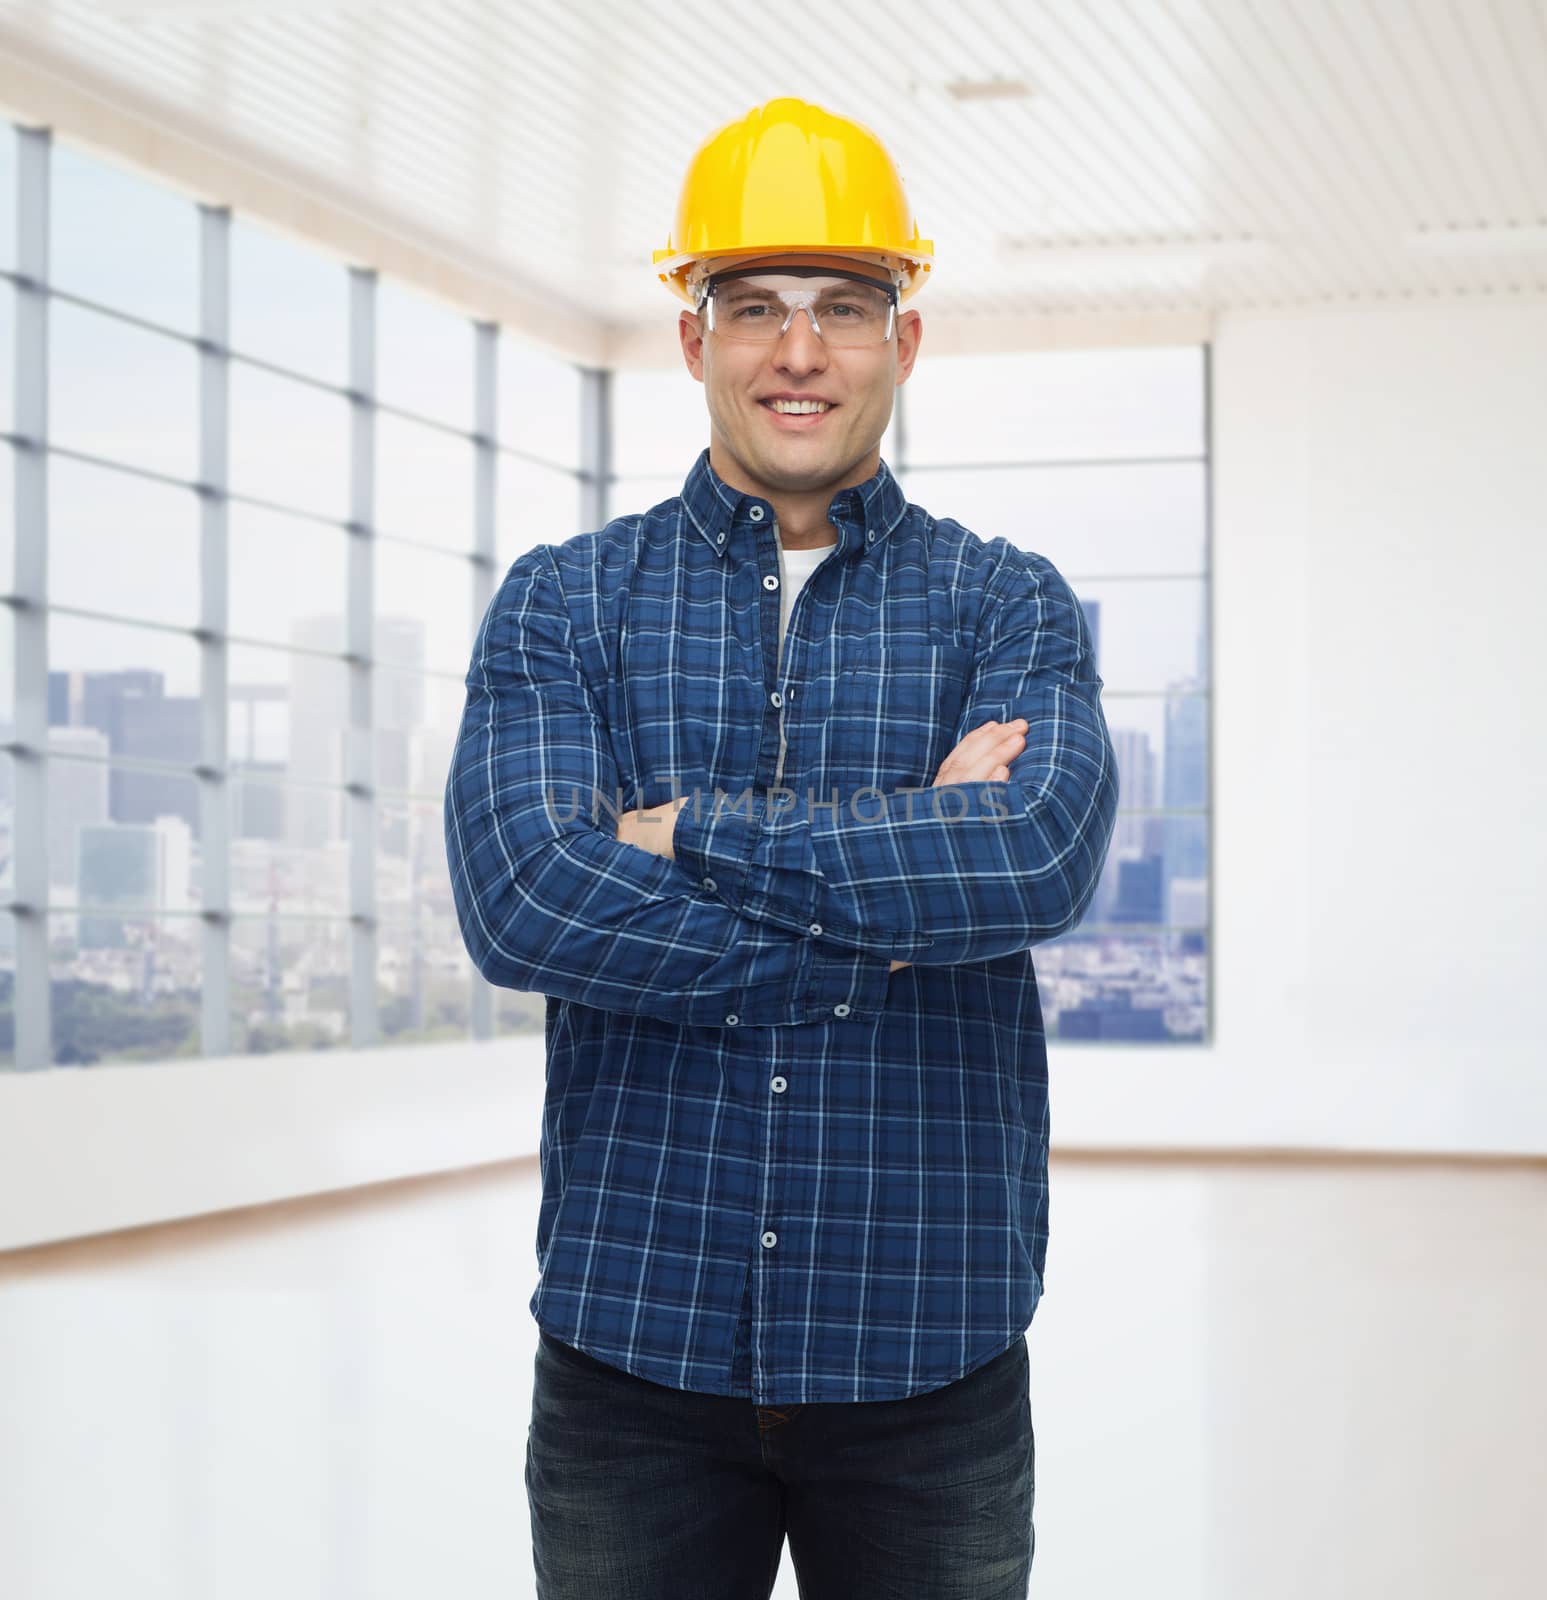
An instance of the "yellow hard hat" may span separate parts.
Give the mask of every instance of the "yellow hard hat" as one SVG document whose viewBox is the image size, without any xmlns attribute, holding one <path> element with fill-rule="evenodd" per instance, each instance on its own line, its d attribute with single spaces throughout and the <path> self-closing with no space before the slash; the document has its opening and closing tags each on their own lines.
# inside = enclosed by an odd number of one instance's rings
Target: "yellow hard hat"
<svg viewBox="0 0 1547 1600">
<path fill-rule="evenodd" d="M 771 100 L 715 132 L 696 152 L 681 189 L 674 227 L 665 248 L 652 253 L 661 280 L 692 305 L 688 276 L 696 264 L 724 257 L 780 252 L 859 255 L 880 259 L 901 276 L 900 298 L 905 299 L 920 288 L 932 266 L 933 241 L 919 237 L 896 167 L 877 137 L 864 126 L 797 98 Z"/>
</svg>

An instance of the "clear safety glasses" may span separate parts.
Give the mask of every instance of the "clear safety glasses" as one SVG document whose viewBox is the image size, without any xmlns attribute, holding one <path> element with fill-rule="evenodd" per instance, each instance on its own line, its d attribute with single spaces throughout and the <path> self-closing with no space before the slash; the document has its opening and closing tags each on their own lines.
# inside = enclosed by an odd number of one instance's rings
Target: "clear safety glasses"
<svg viewBox="0 0 1547 1600">
<path fill-rule="evenodd" d="M 797 315 L 808 315 L 814 332 L 831 348 L 855 348 L 885 344 L 892 335 L 898 296 L 896 288 L 860 274 L 827 267 L 788 267 L 774 270 L 751 268 L 718 274 L 707 282 L 698 304 L 707 309 L 707 328 L 722 337 L 752 343 L 774 343 L 784 335 Z"/>
</svg>

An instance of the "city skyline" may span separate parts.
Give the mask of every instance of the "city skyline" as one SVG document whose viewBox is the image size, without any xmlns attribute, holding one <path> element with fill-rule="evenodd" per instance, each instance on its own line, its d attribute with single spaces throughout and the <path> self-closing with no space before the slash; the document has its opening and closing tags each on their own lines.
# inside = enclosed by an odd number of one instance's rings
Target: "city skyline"
<svg viewBox="0 0 1547 1600">
<path fill-rule="evenodd" d="M 118 765 L 138 759 L 173 759 L 198 701 L 166 696 L 158 673 L 130 666 L 108 674 L 55 669 L 49 680 L 52 791 L 60 798 L 50 826 L 50 880 L 83 908 L 54 914 L 55 946 L 75 945 L 75 973 L 135 995 L 142 1009 L 198 989 L 197 922 L 183 914 L 198 903 L 198 806 L 191 778 Z M 244 754 L 232 753 L 231 909 L 250 934 L 238 941 L 236 969 L 246 1003 L 241 1029 L 248 1038 L 323 1046 L 345 1042 L 348 944 L 338 936 L 349 915 L 347 811 L 343 788 L 345 722 L 341 683 L 311 651 L 336 634 L 339 617 L 322 612 L 294 623 L 292 669 L 287 685 L 230 685 L 232 703 L 283 708 L 285 761 L 265 763 L 254 758 L 250 725 Z M 1061 1037 L 1151 1040 L 1199 1037 L 1207 1004 L 1194 969 L 1206 953 L 1208 816 L 1172 818 L 1144 813 L 1207 805 L 1207 705 L 1196 677 L 1171 685 L 1159 751 L 1145 729 L 1111 725 L 1124 799 L 1106 868 L 1083 927 L 1061 944 L 1088 944 L 1094 932 L 1166 927 L 1179 948 L 1160 1006 L 1135 1003 L 1155 996 L 1155 984 L 1070 978 L 1056 949 L 1038 948 L 1038 971 L 1046 978 L 1045 1023 Z M 452 916 L 437 804 L 382 802 L 378 826 L 378 912 L 388 930 L 381 956 L 395 978 L 388 991 L 408 1030 L 424 1031 L 430 968 L 454 975 L 464 960 Z M 425 695 L 408 691 L 382 701 L 376 738 L 393 777 L 406 778 L 417 750 L 450 753 L 449 737 L 425 743 Z M 423 639 L 415 618 L 381 618 L 405 665 Z M 1101 603 L 1081 601 L 1100 670 Z M 9 794 L 0 788 L 0 832 L 9 835 Z M 291 702 L 307 703 L 314 715 L 291 724 Z"/>
</svg>

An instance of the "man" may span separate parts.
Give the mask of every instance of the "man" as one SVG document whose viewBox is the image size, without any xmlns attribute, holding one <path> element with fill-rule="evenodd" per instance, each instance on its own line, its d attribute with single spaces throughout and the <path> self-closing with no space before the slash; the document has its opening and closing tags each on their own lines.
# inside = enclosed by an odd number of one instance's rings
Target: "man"
<svg viewBox="0 0 1547 1600">
<path fill-rule="evenodd" d="M 690 168 L 661 275 L 689 304 L 678 325 L 687 368 L 705 386 L 711 438 L 676 499 L 518 559 L 489 608 L 475 645 L 445 808 L 454 894 L 468 949 L 489 981 L 548 995 L 536 1318 L 540 1328 L 526 1471 L 540 1597 L 766 1597 L 788 1537 L 804 1600 L 1025 1596 L 1033 1552 L 1034 1451 L 1025 1332 L 1041 1293 L 1047 1228 L 1047 1062 L 1030 947 L 1073 928 L 1093 897 L 1111 836 L 1118 784 L 1088 632 L 1077 600 L 1049 561 L 910 506 L 878 452 L 897 388 L 913 371 L 922 329 L 910 299 L 931 264 L 885 149 L 862 127 L 798 101 L 771 101 L 709 139 Z"/>
</svg>

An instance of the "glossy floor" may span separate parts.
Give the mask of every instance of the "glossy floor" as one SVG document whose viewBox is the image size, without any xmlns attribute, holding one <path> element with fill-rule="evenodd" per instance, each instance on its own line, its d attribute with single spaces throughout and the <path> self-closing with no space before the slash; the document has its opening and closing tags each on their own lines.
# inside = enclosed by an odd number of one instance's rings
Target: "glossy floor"
<svg viewBox="0 0 1547 1600">
<path fill-rule="evenodd" d="M 1547 1167 L 1522 1163 L 1080 1159 L 1054 1159 L 1047 1292 L 1030 1331 L 1032 1409 L 1038 1444 L 1037 1553 L 1031 1592 L 1072 1600 L 1278 1600 L 1389 1595 L 1529 1600 L 1547 1591 L 1541 1500 L 1547 1456 Z M 526 1306 L 535 1278 L 536 1164 L 528 1162 L 0 1256 L 0 1594 L 18 1600 L 247 1600 L 409 1600 L 532 1595 L 523 1465 L 536 1330 Z M 797 1590 L 787 1554 L 774 1594 L 792 1600 Z"/>
</svg>

